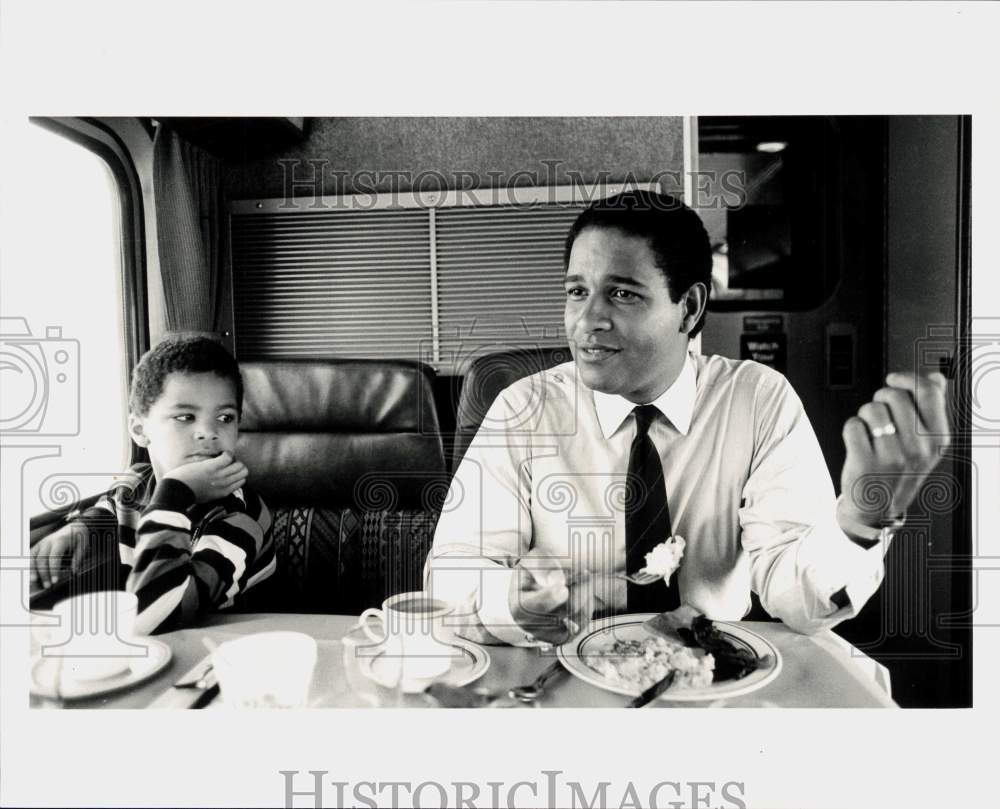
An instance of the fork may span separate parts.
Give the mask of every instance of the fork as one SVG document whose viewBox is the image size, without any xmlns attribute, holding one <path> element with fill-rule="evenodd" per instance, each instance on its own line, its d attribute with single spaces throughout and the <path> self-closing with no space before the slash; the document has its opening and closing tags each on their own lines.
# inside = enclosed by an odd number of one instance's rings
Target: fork
<svg viewBox="0 0 1000 809">
<path fill-rule="evenodd" d="M 658 574 L 647 572 L 644 569 L 634 574 L 613 573 L 611 577 L 623 579 L 636 585 L 643 586 L 651 584 L 664 578 L 663 574 Z"/>
</svg>

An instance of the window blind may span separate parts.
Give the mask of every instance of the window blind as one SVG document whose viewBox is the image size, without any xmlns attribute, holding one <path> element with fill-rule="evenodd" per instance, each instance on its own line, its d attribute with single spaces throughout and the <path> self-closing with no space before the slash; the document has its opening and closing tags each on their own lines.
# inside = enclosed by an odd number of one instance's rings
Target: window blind
<svg viewBox="0 0 1000 809">
<path fill-rule="evenodd" d="M 451 208 L 439 210 L 436 215 L 437 279 L 441 363 L 459 372 L 474 357 L 515 347 L 566 345 L 563 328 L 563 248 L 566 234 L 582 207 L 553 204 L 528 207 Z"/>
<path fill-rule="evenodd" d="M 335 357 L 416 359 L 432 339 L 429 224 L 426 210 L 340 210 L 313 212 L 243 214 L 231 216 L 234 312 L 237 354 L 241 360 L 261 360 Z"/>
<path fill-rule="evenodd" d="M 230 206 L 236 352 L 240 360 L 301 359 L 330 357 L 416 360 L 432 364 L 442 373 L 463 373 L 468 362 L 480 355 L 513 348 L 566 345 L 563 329 L 563 244 L 571 224 L 595 193 L 581 195 L 576 187 L 521 189 L 516 200 L 484 201 L 484 197 L 445 192 L 429 199 L 321 197 L 308 207 L 290 207 L 285 200 L 238 201 Z M 619 190 L 608 186 L 603 196 Z"/>
</svg>

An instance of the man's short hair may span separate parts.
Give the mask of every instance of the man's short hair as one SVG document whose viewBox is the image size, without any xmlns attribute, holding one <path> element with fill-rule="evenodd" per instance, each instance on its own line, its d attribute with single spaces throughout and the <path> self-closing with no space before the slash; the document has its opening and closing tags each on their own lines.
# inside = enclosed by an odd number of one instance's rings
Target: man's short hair
<svg viewBox="0 0 1000 809">
<path fill-rule="evenodd" d="M 568 267 L 573 244 L 581 232 L 589 228 L 616 229 L 626 234 L 644 239 L 652 251 L 656 266 L 664 273 L 671 300 L 676 303 L 694 283 L 703 283 L 709 295 L 711 291 L 712 255 L 710 240 L 700 217 L 680 200 L 673 196 L 645 190 L 632 189 L 593 203 L 577 217 L 566 238 L 564 254 L 564 267 Z M 707 296 L 706 309 L 688 336 L 695 337 L 702 329 L 707 311 Z"/>
<path fill-rule="evenodd" d="M 231 382 L 235 393 L 238 413 L 242 415 L 243 383 L 238 363 L 223 345 L 215 340 L 201 336 L 178 336 L 165 339 L 143 355 L 134 370 L 129 401 L 129 411 L 138 416 L 146 416 L 151 406 L 161 397 L 167 377 L 172 373 L 212 373 Z"/>
</svg>

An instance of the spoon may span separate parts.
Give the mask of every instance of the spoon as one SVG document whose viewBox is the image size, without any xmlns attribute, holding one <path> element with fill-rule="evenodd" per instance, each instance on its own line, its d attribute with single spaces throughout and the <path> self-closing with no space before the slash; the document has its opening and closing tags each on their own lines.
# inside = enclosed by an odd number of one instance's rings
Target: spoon
<svg viewBox="0 0 1000 809">
<path fill-rule="evenodd" d="M 561 671 L 565 671 L 557 659 L 532 683 L 512 688 L 508 690 L 498 689 L 476 688 L 472 689 L 454 686 L 444 683 L 432 683 L 424 691 L 445 707 L 466 708 L 483 708 L 504 699 L 514 700 L 527 704 L 533 703 L 541 696 L 548 681 Z"/>
<path fill-rule="evenodd" d="M 523 702 L 532 702 L 540 697 L 548 681 L 559 673 L 564 670 L 561 665 L 559 660 L 557 659 L 536 678 L 531 684 L 520 686 L 513 688 L 508 691 L 508 696 Z"/>
</svg>

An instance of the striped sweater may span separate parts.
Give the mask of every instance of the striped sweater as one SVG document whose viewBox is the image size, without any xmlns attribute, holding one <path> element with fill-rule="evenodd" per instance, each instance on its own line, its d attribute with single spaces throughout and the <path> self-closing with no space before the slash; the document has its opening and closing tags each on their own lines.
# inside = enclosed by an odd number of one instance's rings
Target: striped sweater
<svg viewBox="0 0 1000 809">
<path fill-rule="evenodd" d="M 137 633 L 152 634 L 186 626 L 215 609 L 226 609 L 238 602 L 240 595 L 272 574 L 276 565 L 270 513 L 260 497 L 245 487 L 223 499 L 196 505 L 194 493 L 182 482 L 169 478 L 156 482 L 150 464 L 138 464 L 129 469 L 129 483 L 114 488 L 82 517 L 85 522 L 106 511 L 115 516 L 120 561 L 127 576 L 125 588 L 138 596 Z"/>
</svg>

